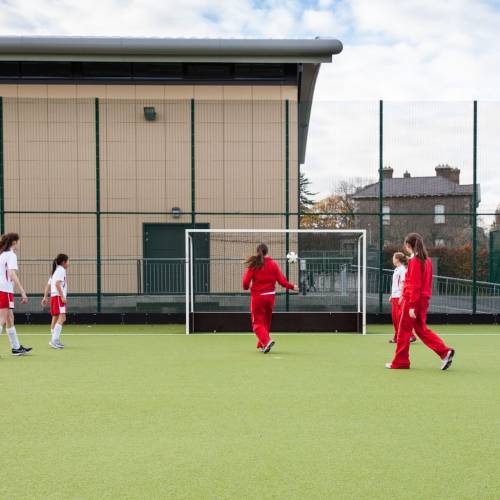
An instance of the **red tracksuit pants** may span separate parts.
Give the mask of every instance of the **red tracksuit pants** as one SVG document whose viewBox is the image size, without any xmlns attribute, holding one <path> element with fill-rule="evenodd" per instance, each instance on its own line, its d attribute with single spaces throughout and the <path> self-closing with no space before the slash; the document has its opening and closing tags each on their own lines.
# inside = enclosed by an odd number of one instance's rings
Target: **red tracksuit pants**
<svg viewBox="0 0 500 500">
<path fill-rule="evenodd" d="M 402 305 L 399 304 L 399 298 L 391 298 L 392 311 L 392 320 L 394 329 L 394 333 L 393 340 L 397 343 L 398 332 L 400 325 L 402 310 Z M 412 333 L 410 338 L 412 340 L 416 339 L 415 335 Z"/>
<path fill-rule="evenodd" d="M 400 325 L 397 337 L 397 342 L 395 355 L 392 364 L 392 368 L 410 368 L 409 352 L 411 335 L 413 330 L 427 347 L 431 349 L 442 359 L 445 357 L 450 349 L 437 334 L 429 329 L 426 323 L 429 304 L 429 299 L 421 299 L 419 303 L 415 309 L 416 319 L 409 317 L 409 305 L 403 300 Z"/>
<path fill-rule="evenodd" d="M 270 330 L 273 310 L 275 302 L 275 294 L 270 294 L 268 295 L 252 295 L 251 300 L 251 312 L 252 328 L 258 339 L 257 348 L 265 347 L 270 340 Z"/>
<path fill-rule="evenodd" d="M 393 338 L 396 342 L 397 338 L 398 332 L 401 315 L 401 309 L 402 309 L 399 303 L 400 298 L 393 298 L 395 297 L 391 298 L 392 314 L 392 319 L 394 330 L 394 336 Z"/>
</svg>

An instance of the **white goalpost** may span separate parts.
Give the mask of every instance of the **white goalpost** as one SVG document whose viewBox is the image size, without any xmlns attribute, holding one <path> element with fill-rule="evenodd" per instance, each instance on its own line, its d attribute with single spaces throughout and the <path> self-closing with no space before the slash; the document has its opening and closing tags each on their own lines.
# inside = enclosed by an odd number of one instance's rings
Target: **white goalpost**
<svg viewBox="0 0 500 500">
<path fill-rule="evenodd" d="M 196 229 L 185 230 L 185 300 L 186 334 L 198 332 L 226 332 L 251 331 L 249 308 L 249 293 L 242 290 L 241 281 L 245 269 L 244 260 L 253 253 L 259 243 L 266 243 L 269 248 L 269 254 L 278 264 L 288 279 L 300 286 L 299 294 L 292 293 L 276 287 L 276 303 L 272 326 L 273 331 L 346 332 L 366 333 L 367 275 L 367 252 L 366 229 L 331 230 L 327 229 Z M 290 261 L 286 257 L 290 252 L 298 257 Z"/>
</svg>

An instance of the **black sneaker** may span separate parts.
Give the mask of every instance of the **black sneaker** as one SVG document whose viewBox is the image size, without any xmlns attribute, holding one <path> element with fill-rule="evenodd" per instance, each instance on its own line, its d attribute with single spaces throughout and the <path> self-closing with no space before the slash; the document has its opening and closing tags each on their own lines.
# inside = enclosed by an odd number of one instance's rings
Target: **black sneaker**
<svg viewBox="0 0 500 500">
<path fill-rule="evenodd" d="M 18 349 L 12 349 L 12 355 L 17 356 L 18 356 L 24 355 L 28 353 L 33 349 L 30 347 L 25 347 L 21 345 L 20 346 Z"/>
<path fill-rule="evenodd" d="M 268 353 L 272 350 L 271 349 L 275 344 L 276 343 L 272 340 L 271 339 L 263 350 L 263 353 Z"/>
<path fill-rule="evenodd" d="M 442 363 L 441 370 L 446 370 L 451 366 L 455 352 L 455 350 L 454 349 L 450 349 L 447 354 Z"/>
</svg>

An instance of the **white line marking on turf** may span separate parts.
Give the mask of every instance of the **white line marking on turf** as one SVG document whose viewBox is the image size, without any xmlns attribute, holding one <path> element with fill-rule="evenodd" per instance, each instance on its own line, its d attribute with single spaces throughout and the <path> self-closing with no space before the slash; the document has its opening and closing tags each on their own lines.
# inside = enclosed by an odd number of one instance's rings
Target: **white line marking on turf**
<svg viewBox="0 0 500 500">
<path fill-rule="evenodd" d="M 63 333 L 64 336 L 121 336 L 140 337 L 147 336 L 158 337 L 162 336 L 187 337 L 185 334 L 179 333 L 94 333 Z M 364 337 L 362 338 L 383 336 L 388 337 L 393 334 L 371 333 L 364 335 L 353 333 L 276 333 L 272 336 L 305 336 L 309 337 L 314 336 L 347 336 Z M 208 334 L 193 334 L 188 337 L 229 336 L 253 336 L 253 334 L 247 333 L 212 333 Z M 445 332 L 441 335 L 448 336 L 500 336 L 500 333 L 485 333 L 481 332 L 473 333 L 451 333 Z M 43 336 L 50 337 L 50 333 L 36 333 L 22 332 L 21 330 L 20 335 L 25 336 Z"/>
</svg>

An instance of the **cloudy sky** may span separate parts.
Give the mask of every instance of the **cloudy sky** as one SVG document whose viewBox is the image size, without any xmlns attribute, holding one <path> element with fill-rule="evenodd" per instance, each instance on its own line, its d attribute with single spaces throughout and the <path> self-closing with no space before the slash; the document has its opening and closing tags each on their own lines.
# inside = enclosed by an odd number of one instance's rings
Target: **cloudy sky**
<svg viewBox="0 0 500 500">
<path fill-rule="evenodd" d="M 479 171 L 482 198 L 481 211 L 492 212 L 500 200 L 500 104 L 493 101 L 500 100 L 500 0 L 494 0 L 216 0 L 0 0 L 0 35 L 91 35 L 193 37 L 336 37 L 344 42 L 344 51 L 330 64 L 323 65 L 318 83 L 312 118 L 305 170 L 313 182 L 314 189 L 323 195 L 333 188 L 338 180 L 347 177 L 374 178 L 378 167 L 378 99 L 385 99 L 385 163 L 393 166 L 398 177 L 407 169 L 414 175 L 433 175 L 435 164 L 448 163 L 461 168 L 463 182 L 470 182 L 472 177 L 472 99 L 479 99 Z"/>
</svg>

